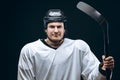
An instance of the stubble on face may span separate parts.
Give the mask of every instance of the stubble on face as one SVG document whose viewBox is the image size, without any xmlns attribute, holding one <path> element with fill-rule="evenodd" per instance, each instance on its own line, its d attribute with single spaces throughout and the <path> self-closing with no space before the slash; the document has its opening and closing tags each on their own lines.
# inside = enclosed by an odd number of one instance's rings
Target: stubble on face
<svg viewBox="0 0 120 80">
<path fill-rule="evenodd" d="M 65 31 L 64 27 L 64 23 L 62 22 L 52 22 L 54 23 L 49 23 L 46 30 L 45 31 L 47 35 L 46 42 L 49 43 L 47 42 L 54 44 L 54 45 L 61 44 L 63 41 Z"/>
</svg>

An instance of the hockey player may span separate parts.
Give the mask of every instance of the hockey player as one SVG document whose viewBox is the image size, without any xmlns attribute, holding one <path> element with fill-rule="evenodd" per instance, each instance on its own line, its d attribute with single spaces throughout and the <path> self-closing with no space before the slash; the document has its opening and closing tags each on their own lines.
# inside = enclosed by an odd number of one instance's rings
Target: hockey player
<svg viewBox="0 0 120 80">
<path fill-rule="evenodd" d="M 44 22 L 45 32 L 47 36 L 45 39 L 39 39 L 33 42 L 26 44 L 22 49 L 20 55 L 18 67 L 18 80 L 81 80 L 81 75 L 84 80 L 106 80 L 106 76 L 105 72 L 106 68 L 113 69 L 114 67 L 114 60 L 112 56 L 105 58 L 105 56 L 103 56 L 103 60 L 102 65 L 100 65 L 101 63 L 100 62 L 92 52 L 90 49 L 89 45 L 84 41 L 79 39 L 78 40 L 74 40 L 67 38 L 65 38 L 66 26 L 66 18 L 61 10 L 57 9 L 50 9 L 44 18 Z"/>
</svg>

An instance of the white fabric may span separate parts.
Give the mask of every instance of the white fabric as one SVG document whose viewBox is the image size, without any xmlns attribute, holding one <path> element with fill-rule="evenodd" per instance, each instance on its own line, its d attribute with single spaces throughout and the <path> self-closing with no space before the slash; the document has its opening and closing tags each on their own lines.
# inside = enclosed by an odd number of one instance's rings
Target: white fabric
<svg viewBox="0 0 120 80">
<path fill-rule="evenodd" d="M 83 76 L 84 80 L 103 80 L 101 79 L 105 77 L 99 72 L 99 68 L 98 67 L 100 62 L 98 60 L 95 56 L 91 51 L 88 45 L 84 41 L 80 40 L 73 40 L 66 38 L 65 37 L 64 41 L 61 46 L 57 49 L 56 50 L 51 48 L 47 46 L 43 43 L 42 43 L 40 39 L 34 42 L 30 43 L 26 45 L 22 48 L 19 60 L 18 69 L 18 80 L 81 80 L 81 75 Z"/>
</svg>

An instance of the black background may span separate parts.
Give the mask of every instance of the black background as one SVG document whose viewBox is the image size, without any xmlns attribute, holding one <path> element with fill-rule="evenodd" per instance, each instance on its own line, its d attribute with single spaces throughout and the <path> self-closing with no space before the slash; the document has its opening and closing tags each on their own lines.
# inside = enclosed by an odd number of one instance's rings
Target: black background
<svg viewBox="0 0 120 80">
<path fill-rule="evenodd" d="M 76 7 L 77 3 L 81 0 L 11 0 L 13 1 L 8 0 L 10 1 L 2 1 L 1 4 L 1 33 L 1 59 L 1 74 L 2 79 L 0 80 L 16 80 L 17 78 L 17 67 L 21 48 L 27 43 L 34 41 L 40 38 L 44 38 L 45 36 L 43 29 L 43 21 L 42 21 L 45 14 L 48 10 L 52 8 L 56 9 L 56 8 L 60 9 L 64 12 L 67 17 L 68 23 L 67 22 L 68 28 L 68 37 L 74 39 L 82 39 L 88 43 L 91 48 L 91 49 L 98 58 L 100 61 L 103 54 L 103 37 L 102 33 L 101 28 L 95 21 L 79 10 Z M 119 20 L 120 16 L 120 8 L 119 10 L 120 5 L 119 0 L 82 0 L 83 1 L 89 4 L 95 8 L 105 16 L 109 23 L 109 27 L 110 43 L 109 47 L 110 49 L 110 55 L 114 56 L 115 62 L 115 67 L 112 80 L 120 80 L 119 74 L 120 74 L 119 70 L 120 66 L 120 52 L 119 48 L 120 44 L 120 29 L 119 31 L 120 24 Z"/>
</svg>

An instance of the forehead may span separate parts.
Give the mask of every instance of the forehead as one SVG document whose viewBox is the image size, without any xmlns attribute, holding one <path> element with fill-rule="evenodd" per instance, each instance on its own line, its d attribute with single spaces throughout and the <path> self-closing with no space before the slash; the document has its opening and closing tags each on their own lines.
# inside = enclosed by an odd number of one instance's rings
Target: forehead
<svg viewBox="0 0 120 80">
<path fill-rule="evenodd" d="M 48 23 L 48 26 L 53 25 L 62 25 L 63 27 L 64 23 L 62 22 L 52 22 Z"/>
</svg>

